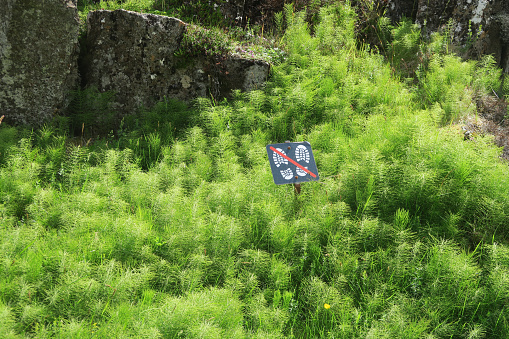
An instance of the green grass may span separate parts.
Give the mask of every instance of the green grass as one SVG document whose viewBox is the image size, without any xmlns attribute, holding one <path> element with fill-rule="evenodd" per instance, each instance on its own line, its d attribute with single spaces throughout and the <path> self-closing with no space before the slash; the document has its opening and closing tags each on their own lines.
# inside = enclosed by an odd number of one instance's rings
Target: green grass
<svg viewBox="0 0 509 339">
<path fill-rule="evenodd" d="M 0 124 L 0 337 L 118 338 L 319 338 L 504 338 L 509 336 L 509 206 L 507 169 L 489 135 L 465 141 L 457 121 L 476 113 L 475 97 L 501 90 L 499 71 L 489 57 L 479 63 L 464 61 L 415 37 L 415 32 L 394 31 L 394 40 L 420 44 L 417 49 L 392 44 L 399 53 L 437 51 L 415 66 L 414 79 L 403 79 L 401 74 L 412 75 L 405 67 L 355 44 L 355 14 L 347 4 L 322 9 L 315 36 L 310 36 L 303 15 L 286 8 L 287 28 L 281 39 L 287 50 L 287 60 L 272 67 L 272 77 L 263 89 L 247 93 L 234 92 L 232 101 L 197 100 L 192 107 L 170 99 L 121 122 L 94 120 L 108 112 L 108 94 L 77 92 L 72 119 L 61 119 L 35 132 Z M 322 181 L 303 184 L 301 194 L 296 196 L 291 186 L 274 186 L 265 149 L 266 144 L 286 141 L 310 141 Z M 71 139 L 64 126 L 78 134 Z"/>
</svg>

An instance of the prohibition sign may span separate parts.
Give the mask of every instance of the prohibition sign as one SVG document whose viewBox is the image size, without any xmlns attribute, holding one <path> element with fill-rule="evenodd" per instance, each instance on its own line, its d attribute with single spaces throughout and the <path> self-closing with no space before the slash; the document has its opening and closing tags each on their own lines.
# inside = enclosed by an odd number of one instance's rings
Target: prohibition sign
<svg viewBox="0 0 509 339">
<path fill-rule="evenodd" d="M 297 162 L 290 158 L 286 155 L 275 149 L 274 147 L 270 146 L 270 149 L 290 162 L 302 170 L 308 173 L 314 178 L 318 177 L 317 176 L 317 175 L 313 173 L 306 168 L 299 164 Z"/>
<path fill-rule="evenodd" d="M 288 142 L 284 143 L 267 145 L 266 148 L 275 184 L 297 184 L 302 182 L 315 181 L 319 180 L 318 172 L 311 148 L 310 142 L 296 142 L 292 143 Z"/>
</svg>

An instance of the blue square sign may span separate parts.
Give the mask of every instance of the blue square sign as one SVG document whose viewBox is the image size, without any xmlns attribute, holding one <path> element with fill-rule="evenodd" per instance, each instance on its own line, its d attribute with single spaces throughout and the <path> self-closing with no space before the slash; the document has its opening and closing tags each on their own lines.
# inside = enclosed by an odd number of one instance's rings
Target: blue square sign
<svg viewBox="0 0 509 339">
<path fill-rule="evenodd" d="M 268 156 L 275 184 L 293 184 L 311 181 L 319 181 L 319 176 L 312 150 L 309 142 L 294 142 L 292 143 L 287 143 L 271 144 L 266 146 Z"/>
</svg>

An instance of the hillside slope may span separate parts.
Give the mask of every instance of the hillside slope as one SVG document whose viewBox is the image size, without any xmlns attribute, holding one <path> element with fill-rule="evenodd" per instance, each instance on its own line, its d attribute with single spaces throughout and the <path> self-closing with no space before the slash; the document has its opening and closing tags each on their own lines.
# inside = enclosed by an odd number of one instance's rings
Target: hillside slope
<svg viewBox="0 0 509 339">
<path fill-rule="evenodd" d="M 78 118 L 108 112 L 108 94 L 89 92 L 81 95 L 82 115 L 71 119 L 79 137 L 68 137 L 69 120 L 63 117 L 35 132 L 0 124 L 0 336 L 8 338 L 30 337 L 159 338 L 422 338 L 503 338 L 509 336 L 507 305 L 509 301 L 509 170 L 491 136 L 473 133 L 467 139 L 458 122 L 476 118 L 476 98 L 492 96 L 495 87 L 503 98 L 501 72 L 489 56 L 481 62 L 465 61 L 448 52 L 448 37 L 436 35 L 429 43 L 422 40 L 418 28 L 404 22 L 388 31 L 394 56 L 406 56 L 401 63 L 391 62 L 365 46 L 359 48 L 354 33 L 356 14 L 347 3 L 322 8 L 312 36 L 303 15 L 286 6 L 282 15 L 286 28 L 280 40 L 287 57 L 272 68 L 271 79 L 264 88 L 246 93 L 235 91 L 231 100 L 198 99 L 193 106 L 169 99 L 114 126 L 109 135 L 97 139 Z M 264 146 L 283 141 L 310 141 L 322 181 L 303 184 L 298 196 L 291 186 L 275 186 Z"/>
</svg>

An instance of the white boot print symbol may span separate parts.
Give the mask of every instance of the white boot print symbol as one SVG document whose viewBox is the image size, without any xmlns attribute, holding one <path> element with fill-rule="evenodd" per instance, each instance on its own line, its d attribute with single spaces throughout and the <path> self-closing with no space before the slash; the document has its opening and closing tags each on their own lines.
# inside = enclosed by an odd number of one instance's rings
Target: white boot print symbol
<svg viewBox="0 0 509 339">
<path fill-rule="evenodd" d="M 280 172 L 284 179 L 288 180 L 292 179 L 293 175 L 293 170 L 292 172 L 291 168 L 289 168 L 285 170 L 281 170 Z"/>
<path fill-rule="evenodd" d="M 298 145 L 296 148 L 295 153 L 295 157 L 297 161 L 297 162 L 304 161 L 309 164 L 310 159 L 310 155 L 308 149 L 303 145 Z M 296 171 L 297 175 L 302 176 L 304 176 L 308 173 L 302 169 L 297 167 Z M 305 169 L 308 169 L 308 167 L 304 166 Z"/>
<path fill-rule="evenodd" d="M 282 155 L 286 155 L 286 153 L 280 148 L 276 148 L 276 149 L 280 154 L 274 152 L 273 155 L 274 164 L 278 167 L 279 167 L 284 164 L 284 165 L 288 165 L 288 160 L 283 157 Z M 293 176 L 293 171 L 289 168 L 285 169 L 287 170 L 280 170 L 281 175 L 282 175 L 285 180 L 290 180 Z"/>
<path fill-rule="evenodd" d="M 297 162 L 304 161 L 307 163 L 309 163 L 310 159 L 310 154 L 307 148 L 303 145 L 299 145 L 296 147 L 295 154 L 295 155 Z"/>
<path fill-rule="evenodd" d="M 273 154 L 274 165 L 275 163 L 276 167 L 280 167 L 283 164 L 287 165 L 289 161 L 279 154 L 275 152 Z M 284 155 L 286 155 L 286 153 L 280 148 L 276 148 L 277 151 Z"/>
</svg>

